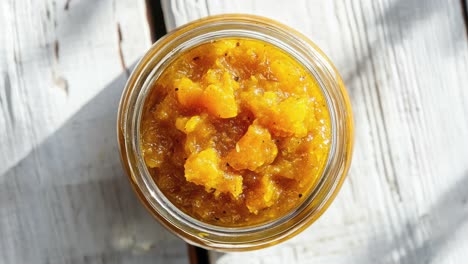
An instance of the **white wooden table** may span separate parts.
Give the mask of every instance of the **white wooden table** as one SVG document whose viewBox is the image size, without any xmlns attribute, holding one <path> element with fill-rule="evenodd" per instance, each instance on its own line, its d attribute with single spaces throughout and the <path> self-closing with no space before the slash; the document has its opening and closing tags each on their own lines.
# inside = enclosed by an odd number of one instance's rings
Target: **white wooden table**
<svg viewBox="0 0 468 264">
<path fill-rule="evenodd" d="M 330 56 L 342 74 L 351 96 L 356 126 L 356 142 L 353 162 L 349 176 L 335 202 L 319 220 L 302 234 L 278 246 L 248 253 L 209 253 L 211 263 L 464 263 L 468 260 L 468 43 L 462 0 L 264 0 L 248 1 L 209 0 L 161 0 L 168 30 L 202 16 L 224 13 L 252 13 L 276 19 L 297 29 L 311 38 Z M 157 18 L 148 19 L 145 0 L 2 0 L 0 4 L 0 263 L 185 263 L 189 262 L 185 243 L 168 233 L 149 216 L 135 198 L 120 167 L 114 129 L 118 100 L 131 67 L 151 44 L 151 31 Z"/>
</svg>

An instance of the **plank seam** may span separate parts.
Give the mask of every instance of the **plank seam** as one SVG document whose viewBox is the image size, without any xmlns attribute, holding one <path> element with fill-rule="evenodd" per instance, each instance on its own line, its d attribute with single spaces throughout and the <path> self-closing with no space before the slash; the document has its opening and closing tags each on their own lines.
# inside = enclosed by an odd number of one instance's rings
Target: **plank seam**
<svg viewBox="0 0 468 264">
<path fill-rule="evenodd" d="M 468 41 L 468 7 L 467 0 L 460 0 L 461 2 L 462 15 L 465 27 L 465 35 Z"/>
</svg>

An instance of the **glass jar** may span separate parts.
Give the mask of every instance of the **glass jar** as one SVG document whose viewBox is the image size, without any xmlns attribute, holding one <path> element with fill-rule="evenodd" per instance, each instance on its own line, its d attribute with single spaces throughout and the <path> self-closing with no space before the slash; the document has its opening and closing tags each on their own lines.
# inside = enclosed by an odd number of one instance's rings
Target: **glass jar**
<svg viewBox="0 0 468 264">
<path fill-rule="evenodd" d="M 190 23 L 168 34 L 153 45 L 136 66 L 128 81 L 122 96 L 118 113 L 117 130 L 122 161 L 135 191 L 146 208 L 168 229 L 191 244 L 205 248 L 226 251 L 240 251 L 257 249 L 273 245 L 292 237 L 299 233 L 316 220 L 328 207 L 340 189 L 350 165 L 353 141 L 353 129 L 352 114 L 349 99 L 341 78 L 333 65 L 318 47 L 303 35 L 292 29 L 270 19 L 248 15 L 221 15 L 207 18 Z M 139 134 L 143 105 L 153 83 L 173 59 L 191 48 L 219 38 L 247 38 L 265 41 L 287 52 L 307 69 L 316 78 L 326 98 L 331 118 L 332 140 L 327 163 L 322 175 L 315 187 L 299 206 L 287 215 L 264 224 L 242 227 L 221 227 L 201 222 L 184 213 L 172 204 L 157 187 L 146 166 L 140 149 Z"/>
</svg>

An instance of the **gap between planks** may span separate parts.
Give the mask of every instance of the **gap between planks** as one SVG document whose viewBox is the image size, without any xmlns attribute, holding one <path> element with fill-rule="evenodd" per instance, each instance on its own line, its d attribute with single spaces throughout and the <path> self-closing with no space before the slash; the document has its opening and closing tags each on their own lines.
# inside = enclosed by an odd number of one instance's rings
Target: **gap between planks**
<svg viewBox="0 0 468 264">
<path fill-rule="evenodd" d="M 462 9 L 461 11 L 465 26 L 465 31 L 467 39 L 468 41 L 468 6 L 467 2 L 468 0 L 459 0 L 461 1 L 461 5 Z"/>
</svg>

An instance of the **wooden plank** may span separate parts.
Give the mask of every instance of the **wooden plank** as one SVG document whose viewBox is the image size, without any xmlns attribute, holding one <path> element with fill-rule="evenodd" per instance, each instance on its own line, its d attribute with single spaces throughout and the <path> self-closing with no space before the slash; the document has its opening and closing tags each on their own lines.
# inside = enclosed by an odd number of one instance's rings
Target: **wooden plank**
<svg viewBox="0 0 468 264">
<path fill-rule="evenodd" d="M 144 0 L 61 1 L 47 0 L 0 1 L 0 203 L 0 263 L 188 263 L 186 244 L 167 232 L 144 210 L 133 193 L 120 165 L 115 129 L 118 101 L 131 67 L 151 44 Z"/>
<path fill-rule="evenodd" d="M 267 0 L 251 1 L 189 1 L 163 0 L 163 8 L 168 29 L 206 15 L 229 13 L 248 13 L 266 16 L 278 20 L 299 30 L 316 42 L 333 60 L 342 74 L 351 96 L 356 126 L 356 143 L 353 163 L 348 179 L 334 204 L 318 221 L 302 234 L 274 248 L 245 253 L 211 253 L 211 261 L 218 263 L 456 263 L 468 258 L 468 191 L 468 91 L 465 86 L 468 81 L 468 47 L 460 0 L 382 0 L 342 1 L 300 0 L 284 2 Z"/>
</svg>

